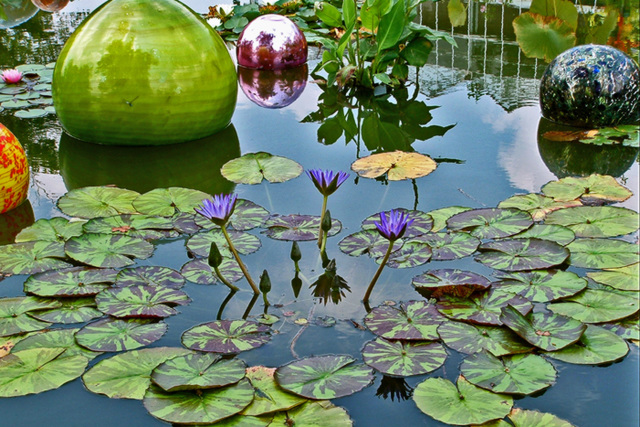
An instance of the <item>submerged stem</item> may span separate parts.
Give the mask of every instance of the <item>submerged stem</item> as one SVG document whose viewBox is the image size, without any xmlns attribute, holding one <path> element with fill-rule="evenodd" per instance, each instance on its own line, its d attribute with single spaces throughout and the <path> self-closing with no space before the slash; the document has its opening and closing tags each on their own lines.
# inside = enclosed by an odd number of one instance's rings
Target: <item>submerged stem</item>
<svg viewBox="0 0 640 427">
<path fill-rule="evenodd" d="M 230 249 L 241 269 L 245 277 L 255 293 L 257 296 L 260 292 L 258 288 L 252 279 L 249 273 L 232 243 L 229 235 L 226 229 L 226 225 L 222 225 L 221 229 L 224 235 Z"/>
<path fill-rule="evenodd" d="M 387 262 L 392 251 L 393 246 L 395 241 L 390 240 L 388 248 L 381 263 L 368 287 L 364 296 L 363 301 L 368 306 L 368 300 L 373 288 L 375 285 L 383 269 Z"/>
</svg>

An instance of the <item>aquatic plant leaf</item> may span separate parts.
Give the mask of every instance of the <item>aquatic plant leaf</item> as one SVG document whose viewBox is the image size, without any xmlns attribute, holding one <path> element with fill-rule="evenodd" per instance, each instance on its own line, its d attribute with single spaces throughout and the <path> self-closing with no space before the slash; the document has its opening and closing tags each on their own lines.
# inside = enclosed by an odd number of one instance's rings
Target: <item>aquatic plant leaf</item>
<svg viewBox="0 0 640 427">
<path fill-rule="evenodd" d="M 195 255 L 201 257 L 208 258 L 212 242 L 216 243 L 220 252 L 223 257 L 232 257 L 233 255 L 230 250 L 224 235 L 221 229 L 213 229 L 206 231 L 202 231 L 189 238 L 186 245 L 188 250 Z M 228 230 L 229 236 L 236 250 L 241 254 L 246 255 L 257 251 L 261 246 L 260 239 L 256 236 L 243 231 Z"/>
<path fill-rule="evenodd" d="M 513 408 L 507 417 L 517 426 L 528 427 L 538 426 L 553 427 L 575 427 L 574 425 L 564 420 L 563 420 L 552 414 L 539 412 L 532 410 L 528 410 L 517 408 Z"/>
<path fill-rule="evenodd" d="M 386 49 L 394 47 L 399 41 L 403 33 L 406 22 L 405 13 L 405 3 L 396 2 L 387 13 L 381 15 L 380 21 L 376 35 L 376 41 L 378 45 L 378 53 L 379 53 Z"/>
<path fill-rule="evenodd" d="M 278 411 L 285 411 L 307 402 L 307 399 L 283 390 L 275 381 L 275 368 L 270 368 L 262 366 L 253 366 L 246 369 L 246 376 L 251 382 L 256 391 L 254 399 L 250 405 L 242 411 L 242 415 L 255 416 L 271 413 Z"/>
<path fill-rule="evenodd" d="M 513 20 L 513 25 L 516 36 L 516 40 L 527 57 L 543 59 L 547 62 L 549 62 L 558 55 L 572 47 L 576 44 L 576 38 L 574 29 L 563 20 L 550 16 L 546 16 L 530 12 L 526 12 L 521 14 Z"/>
<path fill-rule="evenodd" d="M 173 306 L 178 305 L 186 305 L 192 301 L 183 291 L 176 289 L 143 285 L 132 285 L 128 286 L 108 289 L 106 289 L 96 295 L 95 299 L 98 309 L 104 313 L 118 318 L 133 317 L 156 318 L 162 318 L 177 314 Z"/>
<path fill-rule="evenodd" d="M 571 318 L 551 313 L 537 312 L 524 316 L 514 308 L 510 307 L 506 307 L 502 309 L 501 321 L 527 342 L 545 351 L 556 351 L 575 343 L 580 339 L 586 327 L 583 323 Z"/>
<path fill-rule="evenodd" d="M 429 233 L 433 226 L 433 220 L 430 215 L 424 212 L 416 210 L 409 210 L 402 208 L 393 209 L 402 214 L 406 214 L 408 219 L 414 221 L 407 228 L 403 237 L 404 240 L 409 239 Z M 380 223 L 380 214 L 378 213 L 367 217 L 362 223 L 362 228 L 365 230 L 372 230 L 377 231 L 376 222 Z"/>
<path fill-rule="evenodd" d="M 107 268 L 119 268 L 134 264 L 133 258 L 146 259 L 152 255 L 154 248 L 153 244 L 139 238 L 131 237 L 124 235 L 116 235 L 92 233 L 83 235 L 69 239 L 64 246 L 66 254 L 73 259 L 77 261 L 94 267 Z"/>
<path fill-rule="evenodd" d="M 555 224 L 564 226 L 569 228 L 574 232 L 577 237 L 613 237 L 628 234 L 638 230 L 639 226 L 639 216 L 637 212 L 626 208 L 607 206 L 583 206 L 559 210 L 551 213 L 545 219 L 545 224 Z"/>
<path fill-rule="evenodd" d="M 481 352 L 468 356 L 462 363 L 460 369 L 461 374 L 471 383 L 495 393 L 516 394 L 528 395 L 549 387 L 555 383 L 557 373 L 553 365 L 540 356 L 532 354 L 521 354 L 506 356 L 499 358 L 486 352 Z"/>
<path fill-rule="evenodd" d="M 572 266 L 585 268 L 600 269 L 608 269 L 624 267 L 637 263 L 639 259 L 639 245 L 620 240 L 612 239 L 594 238 L 596 239 L 578 239 L 566 246 L 571 254 L 569 258 L 569 262 Z"/>
<path fill-rule="evenodd" d="M 196 353 L 191 352 L 168 360 L 156 367 L 151 375 L 151 380 L 165 391 L 170 392 L 182 390 L 216 388 L 236 383 L 245 377 L 246 364 L 241 360 L 237 359 L 223 360 L 220 355 L 211 353 Z"/>
<path fill-rule="evenodd" d="M 0 273 L 5 274 L 32 274 L 46 271 L 71 267 L 72 265 L 57 258 L 65 258 L 64 248 L 64 244 L 60 242 L 31 241 L 0 246 Z"/>
<path fill-rule="evenodd" d="M 33 311 L 49 309 L 58 307 L 62 304 L 56 300 L 28 296 L 26 297 L 0 298 L 0 336 L 8 336 L 20 333 L 35 331 L 48 327 L 51 323 L 38 320 L 29 316 L 27 313 Z"/>
<path fill-rule="evenodd" d="M 271 339 L 270 328 L 255 322 L 240 320 L 220 320 L 195 326 L 185 331 L 182 335 L 181 339 L 184 346 L 191 349 L 201 351 L 228 354 L 232 354 L 256 348 L 266 343 Z"/>
<path fill-rule="evenodd" d="M 31 276 L 24 282 L 24 292 L 45 297 L 72 297 L 89 296 L 94 295 L 107 288 L 115 282 L 118 271 L 114 269 L 102 269 L 87 267 L 74 267 L 38 273 Z"/>
<path fill-rule="evenodd" d="M 99 317 L 103 317 L 103 313 L 97 310 L 95 306 L 95 302 L 93 297 L 85 297 L 81 298 L 66 298 L 60 301 L 61 306 L 56 308 L 30 313 L 31 316 L 39 320 L 53 323 L 64 324 L 84 323 Z"/>
<path fill-rule="evenodd" d="M 362 364 L 354 364 L 355 359 L 346 355 L 328 355 L 322 356 L 308 357 L 296 360 L 278 368 L 275 373 L 275 378 L 280 387 L 295 394 L 312 399 L 332 399 L 347 396 L 355 393 L 372 384 L 374 378 L 372 369 Z"/>
<path fill-rule="evenodd" d="M 565 246 L 575 240 L 575 233 L 570 229 L 566 227 L 558 225 L 539 224 L 535 224 L 528 229 L 513 236 L 513 238 L 534 238 L 551 241 L 563 246 Z"/>
<path fill-rule="evenodd" d="M 370 331 L 379 336 L 389 340 L 437 340 L 439 337 L 437 333 L 437 328 L 445 319 L 436 309 L 433 305 L 426 301 L 409 301 L 401 303 L 397 306 L 383 305 L 374 308 L 364 319 L 365 324 Z"/>
<path fill-rule="evenodd" d="M 585 289 L 587 285 L 587 281 L 573 272 L 552 269 L 548 270 L 541 270 L 507 273 L 498 271 L 495 275 L 498 280 L 492 284 L 493 287 L 502 291 L 514 293 L 522 296 L 533 302 L 547 302 L 572 296 Z"/>
<path fill-rule="evenodd" d="M 69 221 L 68 219 L 60 217 L 55 217 L 50 219 L 39 219 L 32 225 L 22 230 L 15 238 L 15 242 L 40 241 L 63 242 L 74 236 L 78 236 L 82 234 L 84 221 Z"/>
<path fill-rule="evenodd" d="M 262 227 L 267 219 L 269 218 L 270 214 L 265 208 L 249 200 L 243 199 L 237 199 L 234 211 L 229 219 L 229 223 L 233 229 L 240 231 L 246 231 L 258 227 Z M 208 229 L 213 228 L 219 228 L 213 222 L 201 215 L 197 214 L 195 218 L 195 221 L 198 226 Z"/>
<path fill-rule="evenodd" d="M 64 348 L 65 352 L 56 357 L 59 359 L 72 356 L 81 355 L 91 360 L 103 353 L 95 352 L 82 347 L 77 344 L 75 338 L 75 333 L 81 328 L 68 328 L 66 329 L 52 329 L 32 334 L 16 343 L 12 351 L 19 351 L 37 348 Z"/>
<path fill-rule="evenodd" d="M 530 227 L 533 223 L 531 216 L 528 212 L 512 209 L 486 208 L 484 209 L 475 209 L 459 213 L 451 217 L 447 221 L 447 227 L 452 230 L 463 231 L 468 231 L 475 237 L 479 239 L 491 239 L 508 237 L 518 233 Z"/>
<path fill-rule="evenodd" d="M 431 259 L 432 251 L 430 246 L 413 240 L 413 241 L 404 243 L 401 248 L 393 252 L 388 259 L 386 266 L 392 268 L 410 268 L 425 264 Z M 383 258 L 381 257 L 376 259 L 376 263 L 380 264 Z"/>
<path fill-rule="evenodd" d="M 320 217 L 315 216 L 291 214 L 284 216 L 276 215 L 269 218 L 263 226 L 268 229 L 262 232 L 269 237 L 277 240 L 298 241 L 309 241 L 318 239 L 318 231 L 320 228 Z M 342 228 L 341 222 L 332 218 L 331 225 L 328 235 L 332 236 L 340 232 Z"/>
<path fill-rule="evenodd" d="M 440 343 L 434 342 L 420 342 L 390 341 L 380 338 L 376 338 L 375 340 L 367 342 L 362 350 L 364 363 L 369 366 L 384 374 L 403 377 L 423 374 L 434 371 L 444 364 L 447 354 L 444 348 Z"/>
<path fill-rule="evenodd" d="M 198 258 L 184 264 L 181 269 L 181 273 L 185 278 L 191 282 L 199 284 L 208 285 L 216 284 L 221 282 L 215 272 L 209 265 L 207 259 L 202 258 Z M 235 259 L 231 258 L 223 258 L 222 262 L 219 267 L 218 267 L 223 277 L 230 282 L 238 281 L 244 277 L 243 273 Z"/>
<path fill-rule="evenodd" d="M 551 17 L 556 17 L 564 21 L 575 31 L 578 23 L 578 11 L 575 5 L 571 2 L 567 0 L 533 0 L 529 11 L 533 13 Z"/>
<path fill-rule="evenodd" d="M 193 234 L 199 231 L 202 228 L 196 224 L 196 214 L 194 214 L 183 212 L 178 212 L 171 217 L 173 222 L 174 228 L 177 231 L 181 234 Z"/>
<path fill-rule="evenodd" d="M 50 112 L 46 110 L 41 108 L 33 108 L 31 109 L 15 111 L 14 116 L 23 119 L 34 118 L 46 116 Z"/>
<path fill-rule="evenodd" d="M 544 185 L 541 190 L 546 195 L 560 201 L 568 201 L 576 199 L 581 199 L 582 201 L 606 203 L 609 202 L 621 202 L 626 200 L 632 196 L 632 192 L 618 183 L 614 177 L 606 175 L 594 174 L 587 177 L 567 177 L 556 181 L 552 181 Z"/>
<path fill-rule="evenodd" d="M 87 187 L 71 190 L 60 198 L 57 202 L 57 207 L 65 214 L 73 217 L 88 218 L 107 217 L 122 214 L 133 214 L 137 212 L 132 203 L 139 195 L 137 192 L 115 187 L 103 187 L 96 186 L 92 187 Z"/>
<path fill-rule="evenodd" d="M 602 128 L 583 133 L 580 137 L 580 142 L 590 144 L 602 146 L 603 145 L 620 145 L 638 148 L 640 145 L 640 127 L 633 125 L 619 125 L 615 127 Z"/>
<path fill-rule="evenodd" d="M 380 235 L 377 230 L 361 230 L 342 239 L 338 244 L 341 251 L 346 254 L 352 256 L 358 256 L 366 254 L 373 258 L 378 258 L 384 256 L 389 245 L 389 241 Z M 403 239 L 399 239 L 394 242 L 393 250 L 394 252 L 398 250 L 403 246 Z"/>
<path fill-rule="evenodd" d="M 620 337 L 614 333 L 596 325 L 587 325 L 587 328 L 577 343 L 564 348 L 558 351 L 545 353 L 549 357 L 569 363 L 594 365 L 614 362 L 625 357 L 629 350 L 627 343 Z"/>
<path fill-rule="evenodd" d="M 120 287 L 124 287 L 136 285 L 142 285 L 160 288 L 181 289 L 185 283 L 185 278 L 177 271 L 167 267 L 159 266 L 139 266 L 132 268 L 126 268 L 118 272 L 115 281 L 115 286 Z"/>
<path fill-rule="evenodd" d="M 633 340 L 637 341 L 640 340 L 640 314 L 636 313 L 635 315 L 622 319 L 616 322 L 600 324 L 600 326 L 615 333 L 622 338 L 628 340 Z"/>
<path fill-rule="evenodd" d="M 456 385 L 444 378 L 429 378 L 419 384 L 414 390 L 413 399 L 420 410 L 440 422 L 456 425 L 481 424 L 496 419 L 502 418 L 509 413 L 513 404 L 513 400 L 510 396 L 498 394 L 485 390 L 470 383 L 461 376 L 459 376 Z"/>
<path fill-rule="evenodd" d="M 167 324 L 162 322 L 156 322 L 146 319 L 123 319 L 107 318 L 90 323 L 84 326 L 81 330 L 76 333 L 76 341 L 82 346 L 94 351 L 116 351 L 131 350 L 148 345 L 160 339 L 167 329 Z"/>
<path fill-rule="evenodd" d="M 177 237 L 177 233 L 173 229 L 174 226 L 171 218 L 160 217 L 144 215 L 118 215 L 109 217 L 90 219 L 83 227 L 84 233 L 93 233 L 123 235 L 149 240 L 171 237 Z"/>
<path fill-rule="evenodd" d="M 501 325 L 501 311 L 503 307 L 511 306 L 521 313 L 526 314 L 531 311 L 533 307 L 529 300 L 514 294 L 497 290 L 491 289 L 489 291 L 473 294 L 466 298 L 462 298 L 449 295 L 445 295 L 439 299 L 436 305 L 437 310 L 443 315 L 451 319 L 468 321 L 485 325 Z"/>
<path fill-rule="evenodd" d="M 558 201 L 551 197 L 536 193 L 528 193 L 530 194 L 516 195 L 502 201 L 498 205 L 499 208 L 516 208 L 530 213 L 534 221 L 540 221 L 544 219 L 548 213 L 565 208 L 583 205 L 579 200 Z"/>
<path fill-rule="evenodd" d="M 625 267 L 606 269 L 604 271 L 594 272 L 588 272 L 586 276 L 597 282 L 620 290 L 631 291 L 640 291 L 640 263 L 636 263 Z"/>
<path fill-rule="evenodd" d="M 148 412 L 155 417 L 170 423 L 191 424 L 202 424 L 213 423 L 238 413 L 250 404 L 254 397 L 254 389 L 246 378 L 235 384 L 224 387 L 200 390 L 189 390 L 173 392 L 166 392 L 159 387 L 152 385 L 145 393 L 143 403 Z"/>
<path fill-rule="evenodd" d="M 428 156 L 414 152 L 394 151 L 390 152 L 373 154 L 369 156 L 361 158 L 352 163 L 351 169 L 361 177 L 374 179 L 385 174 L 390 181 L 394 181 L 419 178 L 429 174 L 436 169 L 437 163 Z"/>
<path fill-rule="evenodd" d="M 503 327 L 475 325 L 462 322 L 450 321 L 442 323 L 437 330 L 439 335 L 447 346 L 459 352 L 466 354 L 472 354 L 487 351 L 495 356 L 499 357 L 505 355 L 531 352 L 532 348 L 521 340 L 516 334 L 509 329 Z"/>
<path fill-rule="evenodd" d="M 622 291 L 614 292 L 597 289 L 587 289 L 576 295 L 548 305 L 547 308 L 555 313 L 570 317 L 585 323 L 600 323 L 618 320 L 629 316 L 637 312 L 640 304 L 637 292 L 628 292 L 626 296 Z"/>
<path fill-rule="evenodd" d="M 451 23 L 452 27 L 457 27 L 465 25 L 466 21 L 467 13 L 467 7 L 459 0 L 454 0 L 449 2 L 447 6 L 448 16 Z"/>
<path fill-rule="evenodd" d="M 438 232 L 446 228 L 448 219 L 456 214 L 471 210 L 472 208 L 467 207 L 455 206 L 448 207 L 434 210 L 428 212 L 428 214 L 433 220 L 433 225 L 430 231 L 434 232 Z"/>
<path fill-rule="evenodd" d="M 13 352 L 0 359 L 0 370 L 3 374 L 0 378 L 0 397 L 13 397 L 39 393 L 57 388 L 70 381 L 81 376 L 90 360 L 81 355 L 59 358 L 61 354 L 65 352 L 65 348 L 35 348 Z"/>
<path fill-rule="evenodd" d="M 86 388 L 90 391 L 97 394 L 103 394 L 111 398 L 142 400 L 147 389 L 151 384 L 151 375 L 154 368 L 168 360 L 191 353 L 189 350 L 182 348 L 156 347 L 124 352 L 100 361 L 83 374 L 82 379 Z"/>
<path fill-rule="evenodd" d="M 451 295 L 459 297 L 467 297 L 476 291 L 489 289 L 491 282 L 485 277 L 473 272 L 456 269 L 438 269 L 434 270 L 429 270 L 412 278 L 412 284 L 420 294 L 428 298 L 434 298 L 438 299 L 444 295 Z"/>
<path fill-rule="evenodd" d="M 140 213 L 148 215 L 155 215 L 169 217 L 180 212 L 194 214 L 194 208 L 200 205 L 204 199 L 211 198 L 208 194 L 198 190 L 179 187 L 153 189 L 139 196 L 133 201 L 133 205 Z"/>
<path fill-rule="evenodd" d="M 483 264 L 495 269 L 510 271 L 516 271 L 540 269 L 548 268 L 562 264 L 569 256 L 569 251 L 564 247 L 552 241 L 532 238 L 530 239 L 519 239 L 515 238 L 488 242 L 479 246 L 479 250 L 482 251 L 475 259 Z"/>
<path fill-rule="evenodd" d="M 230 160 L 222 166 L 221 171 L 222 176 L 231 181 L 238 184 L 257 184 L 261 183 L 263 179 L 273 183 L 283 182 L 295 178 L 301 174 L 303 170 L 302 166 L 293 160 L 283 157 L 273 155 L 265 152 L 247 153 L 239 158 Z"/>
<path fill-rule="evenodd" d="M 344 408 L 333 405 L 330 401 L 309 401 L 288 411 L 276 413 L 270 425 L 286 425 L 287 422 L 293 421 L 294 425 L 313 427 L 323 425 L 334 427 L 349 427 L 353 426 L 353 422 Z"/>
<path fill-rule="evenodd" d="M 431 260 L 438 261 L 454 260 L 466 257 L 474 253 L 480 244 L 480 240 L 470 234 L 455 232 L 448 233 L 443 232 L 439 233 L 430 233 L 405 241 L 405 246 L 418 242 L 429 245 L 432 253 Z"/>
<path fill-rule="evenodd" d="M 213 424 L 217 427 L 267 427 L 271 425 L 275 414 L 269 414 L 261 416 L 248 416 L 238 413 L 238 414 L 231 416 Z M 286 414 L 286 412 L 282 412 L 279 414 Z M 284 421 L 281 423 L 284 424 Z"/>
</svg>

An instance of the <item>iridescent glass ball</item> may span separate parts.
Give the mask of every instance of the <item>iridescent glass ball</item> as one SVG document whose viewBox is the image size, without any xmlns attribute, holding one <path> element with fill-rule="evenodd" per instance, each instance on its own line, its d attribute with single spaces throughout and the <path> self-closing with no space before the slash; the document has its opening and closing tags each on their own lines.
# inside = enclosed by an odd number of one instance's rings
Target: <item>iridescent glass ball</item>
<svg viewBox="0 0 640 427">
<path fill-rule="evenodd" d="M 67 6 L 70 0 L 31 0 L 33 4 L 41 10 L 48 12 L 56 12 L 61 10 Z"/>
<path fill-rule="evenodd" d="M 238 65 L 249 68 L 270 70 L 297 67 L 307 62 L 307 44 L 305 36 L 295 23 L 285 16 L 274 14 L 269 14 L 258 17 L 247 25 L 238 38 L 236 50 Z"/>
<path fill-rule="evenodd" d="M 308 69 L 306 64 L 298 67 L 280 70 L 260 70 L 238 67 L 238 75 L 240 87 L 245 95 L 253 102 L 262 108 L 276 109 L 285 107 L 291 104 L 301 95 L 305 88 L 308 76 Z"/>
<path fill-rule="evenodd" d="M 596 45 L 582 45 L 570 49 L 557 56 L 548 66 L 543 75 L 540 87 L 540 103 L 543 117 L 555 122 L 575 126 L 593 128 L 614 126 L 621 124 L 632 124 L 640 120 L 640 70 L 634 61 L 622 52 L 610 46 Z"/>
</svg>

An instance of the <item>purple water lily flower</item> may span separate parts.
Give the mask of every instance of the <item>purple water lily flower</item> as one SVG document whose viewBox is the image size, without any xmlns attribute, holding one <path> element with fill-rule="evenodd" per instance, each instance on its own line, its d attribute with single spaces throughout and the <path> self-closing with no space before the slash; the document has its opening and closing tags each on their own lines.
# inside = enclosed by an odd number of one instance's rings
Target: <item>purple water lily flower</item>
<svg viewBox="0 0 640 427">
<path fill-rule="evenodd" d="M 407 227 L 411 225 L 413 221 L 409 219 L 409 212 L 401 212 L 396 210 L 392 210 L 389 212 L 380 212 L 380 222 L 374 222 L 379 232 L 383 237 L 392 242 L 402 237 L 406 231 Z"/>
<path fill-rule="evenodd" d="M 15 69 L 6 69 L 8 70 L 4 70 L 0 76 L 5 83 L 10 84 L 14 84 L 18 83 L 22 80 L 23 74 L 19 71 Z"/>
<path fill-rule="evenodd" d="M 216 195 L 211 199 L 204 199 L 201 206 L 194 208 L 196 212 L 212 221 L 215 225 L 222 226 L 226 224 L 233 213 L 237 199 L 237 195 L 234 194 L 230 195 L 219 194 L 221 195 Z"/>
<path fill-rule="evenodd" d="M 329 170 L 312 169 L 305 172 L 313 182 L 316 187 L 324 196 L 328 196 L 337 190 L 342 183 L 349 177 L 349 174 L 341 171 L 336 172 Z"/>
</svg>

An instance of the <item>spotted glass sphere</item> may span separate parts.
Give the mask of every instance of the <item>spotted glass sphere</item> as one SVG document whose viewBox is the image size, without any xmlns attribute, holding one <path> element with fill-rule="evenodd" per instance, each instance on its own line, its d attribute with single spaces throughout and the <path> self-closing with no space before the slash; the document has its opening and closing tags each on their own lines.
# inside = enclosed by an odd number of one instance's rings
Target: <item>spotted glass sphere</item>
<svg viewBox="0 0 640 427">
<path fill-rule="evenodd" d="M 591 128 L 615 126 L 621 124 L 632 124 L 640 120 L 640 70 L 633 60 L 622 52 L 610 46 L 596 45 L 581 45 L 563 52 L 549 64 L 542 77 L 540 88 L 540 103 L 543 117 L 558 123 Z"/>
<path fill-rule="evenodd" d="M 301 66 L 289 69 L 277 70 L 260 70 L 238 67 L 238 75 L 240 87 L 245 95 L 253 102 L 260 107 L 271 109 L 276 109 L 285 107 L 291 104 L 301 95 L 305 88 L 308 76 L 308 69 L 306 63 Z"/>
<path fill-rule="evenodd" d="M 0 123 L 0 214 L 15 208 L 26 200 L 29 187 L 29 171 L 27 159 L 25 152 L 18 140 L 9 129 Z"/>
<path fill-rule="evenodd" d="M 269 14 L 258 17 L 247 25 L 238 38 L 236 50 L 238 65 L 249 68 L 270 70 L 297 67 L 307 62 L 307 41 L 301 30 L 287 17 L 275 14 Z"/>
</svg>

